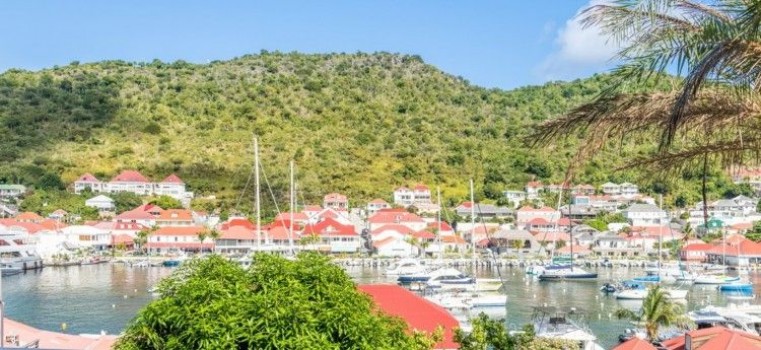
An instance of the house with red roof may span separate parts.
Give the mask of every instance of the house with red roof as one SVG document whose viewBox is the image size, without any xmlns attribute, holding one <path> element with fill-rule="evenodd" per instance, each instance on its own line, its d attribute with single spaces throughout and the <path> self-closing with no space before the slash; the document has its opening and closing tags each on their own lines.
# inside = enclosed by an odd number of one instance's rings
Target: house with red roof
<svg viewBox="0 0 761 350">
<path fill-rule="evenodd" d="M 657 348 L 647 341 L 643 339 L 636 337 L 632 337 L 632 338 L 618 345 L 610 350 L 657 350 Z"/>
<path fill-rule="evenodd" d="M 358 252 L 362 246 L 362 240 L 360 236 L 357 232 L 354 225 L 344 223 L 332 218 L 326 218 L 323 220 L 313 224 L 307 224 L 301 232 L 301 236 L 308 236 L 315 235 L 319 237 L 320 241 L 316 248 L 320 250 L 333 253 L 352 252 Z"/>
<path fill-rule="evenodd" d="M 221 254 L 247 254 L 256 249 L 258 240 L 257 239 L 257 233 L 254 224 L 248 225 L 229 225 L 228 221 L 228 225 L 222 224 L 219 231 L 220 235 L 216 241 L 216 251 Z M 260 232 L 260 237 L 263 244 L 264 240 L 264 232 Z"/>
<path fill-rule="evenodd" d="M 329 208 L 340 211 L 346 211 L 349 209 L 349 205 L 347 196 L 335 192 L 327 194 L 323 198 L 323 208 Z"/>
<path fill-rule="evenodd" d="M 368 216 L 372 216 L 380 210 L 384 209 L 391 208 L 390 204 L 384 200 L 379 198 L 376 198 L 368 203 L 366 208 Z"/>
<path fill-rule="evenodd" d="M 679 252 L 680 260 L 684 261 L 705 262 L 707 259 L 707 252 L 711 250 L 715 247 L 713 244 L 703 243 L 694 243 L 692 244 L 688 244 L 682 247 Z"/>
<path fill-rule="evenodd" d="M 548 232 L 559 229 L 557 223 L 553 223 L 541 217 L 535 217 L 525 224 L 525 229 L 533 233 Z"/>
<path fill-rule="evenodd" d="M 406 322 L 410 331 L 432 333 L 441 327 L 444 331 L 443 338 L 440 342 L 434 345 L 434 349 L 458 349 L 459 345 L 454 340 L 454 330 L 460 327 L 459 322 L 445 309 L 399 286 L 387 284 L 388 285 L 359 285 L 357 288 L 371 297 L 380 311 L 386 314 L 400 318 Z"/>
<path fill-rule="evenodd" d="M 520 208 L 515 212 L 516 216 L 516 225 L 524 225 L 536 218 L 540 218 L 553 223 L 560 219 L 561 215 L 560 211 L 556 210 L 552 208 L 548 207 L 535 208 L 530 206 L 525 206 Z"/>
<path fill-rule="evenodd" d="M 388 224 L 396 224 L 406 226 L 414 231 L 419 231 L 425 229 L 427 225 L 426 221 L 418 215 L 404 211 L 389 211 L 381 210 L 368 219 L 369 227 L 371 231 Z"/>
<path fill-rule="evenodd" d="M 166 226 L 191 226 L 196 224 L 194 214 L 191 210 L 183 209 L 166 209 L 161 212 L 156 218 L 156 225 L 161 227 Z"/>
<path fill-rule="evenodd" d="M 156 222 L 156 216 L 148 212 L 138 209 L 134 209 L 132 210 L 123 212 L 114 217 L 114 221 L 118 223 L 136 223 L 146 227 L 151 227 L 155 226 Z"/>
<path fill-rule="evenodd" d="M 454 235 L 455 231 L 449 223 L 445 221 L 435 221 L 427 224 L 427 229 L 440 235 Z"/>
<path fill-rule="evenodd" d="M 531 181 L 526 184 L 525 188 L 526 198 L 530 200 L 531 199 L 535 199 L 539 197 L 540 193 L 544 191 L 545 187 L 544 186 L 541 182 L 537 181 Z"/>
<path fill-rule="evenodd" d="M 150 252 L 159 254 L 173 251 L 196 252 L 211 251 L 215 245 L 210 238 L 205 238 L 203 242 L 199 239 L 199 234 L 207 229 L 202 226 L 188 226 L 178 227 L 166 226 L 159 228 L 148 236 L 148 241 L 146 245 Z"/>
<path fill-rule="evenodd" d="M 123 170 L 108 182 L 103 182 L 91 174 L 87 173 L 79 177 L 74 183 L 74 191 L 78 194 L 84 191 L 100 192 L 107 193 L 130 192 L 143 196 L 162 195 L 166 195 L 184 202 L 188 201 L 193 197 L 193 193 L 186 191 L 186 184 L 175 174 L 171 174 L 159 182 L 152 182 L 140 172 L 135 170 Z"/>
<path fill-rule="evenodd" d="M 734 350 L 738 349 L 747 350 L 761 349 L 761 337 L 757 335 L 752 334 L 738 330 L 726 328 L 721 326 L 712 327 L 691 331 L 684 334 L 661 342 L 662 348 L 669 350 Z"/>
<path fill-rule="evenodd" d="M 35 223 L 39 223 L 46 219 L 36 213 L 32 212 L 24 212 L 17 214 L 15 218 L 18 222 Z"/>
<path fill-rule="evenodd" d="M 411 189 L 403 186 L 396 189 L 393 191 L 394 204 L 406 207 L 413 206 L 426 206 L 432 204 L 432 198 L 430 188 L 423 184 L 417 184 Z"/>
<path fill-rule="evenodd" d="M 349 216 L 350 215 L 348 211 L 337 210 L 332 208 L 323 208 L 318 213 L 314 213 L 310 216 L 305 224 L 314 224 L 329 218 L 333 219 L 345 225 L 352 224 L 352 222 Z"/>
<path fill-rule="evenodd" d="M 417 255 L 417 247 L 412 245 L 412 237 L 400 238 L 392 236 L 389 236 L 381 239 L 373 239 L 372 241 L 373 253 L 378 256 L 385 257 L 409 257 Z"/>
<path fill-rule="evenodd" d="M 752 264 L 761 264 L 761 243 L 756 243 L 741 236 L 737 236 L 736 241 L 732 242 L 728 239 L 726 243 L 720 243 L 715 245 L 713 249 L 706 251 L 706 261 L 713 263 L 723 263 L 730 266 L 748 266 Z"/>
</svg>

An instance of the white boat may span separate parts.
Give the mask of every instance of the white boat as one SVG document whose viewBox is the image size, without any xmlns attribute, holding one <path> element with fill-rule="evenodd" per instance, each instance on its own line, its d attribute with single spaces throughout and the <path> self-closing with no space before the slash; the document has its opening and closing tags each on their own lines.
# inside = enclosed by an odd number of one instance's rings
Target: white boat
<svg viewBox="0 0 761 350">
<path fill-rule="evenodd" d="M 583 269 L 576 267 L 567 268 L 549 269 L 542 272 L 537 278 L 541 281 L 549 281 L 572 280 L 584 281 L 585 280 L 596 280 L 598 276 L 598 273 L 589 272 Z"/>
<path fill-rule="evenodd" d="M 0 264 L 4 269 L 13 270 L 30 270 L 43 268 L 43 261 L 36 251 L 35 246 L 31 244 L 31 239 L 28 234 L 16 231 L 9 230 L 7 231 L 0 231 Z"/>
<path fill-rule="evenodd" d="M 563 339 L 578 342 L 580 349 L 587 350 L 602 350 L 604 348 L 597 344 L 597 337 L 581 324 L 575 317 L 582 318 L 580 312 L 575 308 L 563 309 L 549 306 L 551 307 L 535 307 L 533 314 L 532 321 L 534 328 L 537 337 Z"/>
<path fill-rule="evenodd" d="M 427 270 L 425 266 L 415 259 L 406 258 L 398 261 L 387 268 L 383 273 L 387 276 L 393 276 L 410 275 L 423 273 Z"/>
<path fill-rule="evenodd" d="M 704 275 L 697 276 L 694 280 L 694 284 L 701 284 L 718 285 L 730 283 L 735 282 L 740 280 L 740 277 L 734 277 L 723 275 L 704 274 Z"/>
<path fill-rule="evenodd" d="M 688 313 L 688 316 L 700 327 L 700 321 L 705 319 L 708 317 L 712 317 L 716 323 L 726 326 L 726 327 L 741 330 L 756 335 L 761 335 L 761 317 L 737 310 L 729 308 L 712 306 L 707 306 L 705 308 Z M 717 316 L 724 318 L 722 322 Z"/>
<path fill-rule="evenodd" d="M 627 300 L 644 300 L 648 293 L 648 291 L 646 288 L 637 288 L 633 289 L 628 289 L 622 290 L 614 294 L 616 299 Z M 674 289 L 665 289 L 668 293 L 668 299 L 686 299 L 688 290 Z"/>
<path fill-rule="evenodd" d="M 453 268 L 441 268 L 430 273 L 429 277 L 425 282 L 427 288 L 436 289 L 475 289 L 476 279 L 465 274 Z"/>
<path fill-rule="evenodd" d="M 504 307 L 507 302 L 507 295 L 501 294 L 485 294 L 479 293 L 466 292 L 462 293 L 442 293 L 431 295 L 424 298 L 440 306 L 450 310 L 463 309 Z"/>
</svg>

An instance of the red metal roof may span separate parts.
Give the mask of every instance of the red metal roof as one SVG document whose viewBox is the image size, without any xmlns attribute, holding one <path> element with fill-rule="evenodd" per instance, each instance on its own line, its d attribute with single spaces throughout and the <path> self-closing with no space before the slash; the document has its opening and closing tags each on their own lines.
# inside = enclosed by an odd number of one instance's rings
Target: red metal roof
<svg viewBox="0 0 761 350">
<path fill-rule="evenodd" d="M 433 239 L 437 236 L 436 235 L 430 232 L 424 231 L 414 232 L 413 237 L 415 237 L 421 239 Z"/>
<path fill-rule="evenodd" d="M 432 333 L 439 327 L 443 327 L 444 331 L 443 340 L 435 345 L 435 349 L 456 349 L 460 346 L 453 341 L 454 329 L 459 327 L 459 322 L 444 309 L 409 291 L 397 285 L 361 285 L 357 288 L 371 297 L 381 312 L 402 318 L 408 325 L 411 330 L 422 331 Z"/>
<path fill-rule="evenodd" d="M 411 234 L 415 231 L 408 227 L 408 226 L 396 224 L 391 224 L 387 225 L 384 225 L 380 227 L 377 228 L 371 232 L 374 235 L 376 235 L 383 232 L 392 230 L 400 233 L 406 235 Z"/>
<path fill-rule="evenodd" d="M 150 181 L 139 172 L 134 170 L 124 170 L 110 181 L 117 182 L 141 182 L 146 183 Z"/>
<path fill-rule="evenodd" d="M 318 235 L 328 235 L 335 236 L 333 235 L 346 236 L 353 236 L 357 235 L 357 234 L 353 225 L 345 225 L 331 218 L 327 218 L 315 224 L 310 225 L 306 225 L 304 229 L 302 234 L 307 235 L 317 234 Z"/>
<path fill-rule="evenodd" d="M 741 349 L 746 350 L 761 349 L 761 337 L 748 333 L 719 326 L 688 332 L 684 335 L 675 337 L 662 342 L 662 345 L 669 350 L 686 350 L 686 338 L 690 336 L 691 350 L 730 350 Z"/>
<path fill-rule="evenodd" d="M 681 248 L 682 251 L 707 251 L 711 250 L 715 247 L 713 244 L 703 243 L 696 243 L 694 244 L 688 244 Z"/>
<path fill-rule="evenodd" d="M 154 215 L 148 212 L 142 210 L 136 209 L 132 209 L 134 210 L 127 211 L 120 214 L 115 217 L 116 221 L 123 220 L 150 220 L 155 219 Z"/>
<path fill-rule="evenodd" d="M 164 226 L 166 227 L 161 227 L 151 234 L 153 236 L 197 236 L 201 231 L 205 230 L 205 227 L 199 226 L 187 226 L 183 227 L 175 226 Z"/>
<path fill-rule="evenodd" d="M 231 227 L 221 230 L 219 239 L 242 240 L 256 240 L 256 233 L 254 228 L 249 228 L 245 226 L 229 226 Z"/>
<path fill-rule="evenodd" d="M 437 222 L 432 222 L 427 225 L 428 229 L 432 229 L 444 231 L 454 231 L 450 224 L 444 221 L 441 221 L 441 223 Z"/>
<path fill-rule="evenodd" d="M 337 193 L 330 193 L 326 195 L 323 197 L 324 201 L 336 201 L 343 202 L 347 201 L 347 197 L 344 195 Z"/>
<path fill-rule="evenodd" d="M 371 223 L 389 223 L 412 222 L 425 222 L 422 218 L 415 214 L 404 211 L 391 211 L 381 210 L 376 213 L 367 220 Z"/>
</svg>

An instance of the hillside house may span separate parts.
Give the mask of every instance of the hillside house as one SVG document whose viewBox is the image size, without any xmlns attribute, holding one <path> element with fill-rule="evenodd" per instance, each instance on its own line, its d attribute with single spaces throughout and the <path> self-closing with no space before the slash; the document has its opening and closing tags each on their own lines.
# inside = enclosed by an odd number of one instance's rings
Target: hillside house
<svg viewBox="0 0 761 350">
<path fill-rule="evenodd" d="M 24 185 L 16 184 L 0 184 L 0 198 L 17 198 L 25 194 L 27 189 Z"/>
<path fill-rule="evenodd" d="M 96 208 L 100 212 L 113 212 L 115 209 L 115 204 L 113 199 L 104 195 L 99 195 L 85 201 L 85 205 L 89 207 Z"/>
<path fill-rule="evenodd" d="M 469 217 L 474 213 L 476 218 L 506 218 L 513 215 L 513 211 L 509 208 L 496 206 L 491 204 L 482 204 L 478 203 L 474 206 L 472 202 L 464 202 L 454 209 L 457 215 L 463 217 Z"/>
<path fill-rule="evenodd" d="M 539 198 L 540 195 L 543 190 L 544 192 L 544 187 L 542 183 L 538 181 L 531 181 L 526 184 L 525 188 L 526 198 L 530 200 Z"/>
<path fill-rule="evenodd" d="M 349 208 L 348 200 L 346 196 L 338 193 L 331 193 L 323 196 L 323 208 L 329 208 L 340 211 L 347 211 Z"/>
<path fill-rule="evenodd" d="M 301 236 L 317 235 L 320 239 L 317 250 L 333 253 L 349 253 L 358 252 L 362 246 L 362 241 L 360 236 L 353 225 L 348 225 L 331 218 L 327 218 L 317 223 L 306 225 L 302 231 Z"/>
<path fill-rule="evenodd" d="M 390 204 L 384 200 L 379 198 L 373 200 L 368 203 L 366 208 L 368 217 L 369 216 L 371 216 L 383 209 L 387 209 L 392 207 L 391 206 Z"/>
<path fill-rule="evenodd" d="M 156 196 L 165 195 L 179 200 L 184 203 L 189 201 L 193 197 L 193 193 L 186 191 L 186 185 L 177 175 L 173 174 L 168 176 L 160 182 L 151 182 L 140 172 L 133 170 L 124 170 L 114 177 L 108 182 L 103 182 L 91 174 L 87 173 L 79 177 L 74 183 L 74 192 L 78 194 L 86 191 L 106 193 L 131 192 L 141 196 Z"/>
<path fill-rule="evenodd" d="M 624 216 L 632 226 L 659 226 L 667 223 L 669 221 L 667 212 L 652 204 L 640 204 L 636 203 L 631 205 L 622 212 Z"/>
<path fill-rule="evenodd" d="M 523 225 L 536 218 L 541 218 L 549 222 L 557 222 L 561 216 L 560 211 L 547 207 L 535 208 L 528 206 L 524 206 L 516 211 L 516 225 Z"/>
</svg>

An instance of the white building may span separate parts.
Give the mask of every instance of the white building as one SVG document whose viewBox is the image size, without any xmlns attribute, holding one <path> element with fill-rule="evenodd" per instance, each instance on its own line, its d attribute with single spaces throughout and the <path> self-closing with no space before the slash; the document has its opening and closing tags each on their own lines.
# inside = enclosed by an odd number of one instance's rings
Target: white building
<svg viewBox="0 0 761 350">
<path fill-rule="evenodd" d="M 623 212 L 624 217 L 630 222 L 632 226 L 660 226 L 666 224 L 668 221 L 668 216 L 667 212 L 651 204 L 638 204 L 636 203 L 631 205 L 626 209 Z"/>
<path fill-rule="evenodd" d="M 601 187 L 602 192 L 607 195 L 620 195 L 621 193 L 621 186 L 617 184 L 609 182 L 604 184 Z"/>
<path fill-rule="evenodd" d="M 374 199 L 367 204 L 367 216 L 371 216 L 378 212 L 379 210 L 391 208 L 391 205 L 384 200 L 382 199 Z"/>
<path fill-rule="evenodd" d="M 516 224 L 525 224 L 536 218 L 540 218 L 552 223 L 556 223 L 560 218 L 561 214 L 559 210 L 556 210 L 549 207 L 536 208 L 525 206 L 516 211 Z"/>
<path fill-rule="evenodd" d="M 97 251 L 106 250 L 112 243 L 112 239 L 110 231 L 87 225 L 75 225 L 71 226 L 65 227 L 59 231 L 66 237 L 66 241 L 74 245 L 84 248 L 91 248 Z"/>
<path fill-rule="evenodd" d="M 16 198 L 26 193 L 26 188 L 24 185 L 14 184 L 0 184 L 0 198 Z"/>
<path fill-rule="evenodd" d="M 430 190 L 427 186 L 420 184 L 411 189 L 404 187 L 397 188 L 394 192 L 394 203 L 401 206 L 406 207 L 413 205 L 428 205 L 432 204 L 431 199 L 431 194 Z"/>
<path fill-rule="evenodd" d="M 503 192 L 504 195 L 507 200 L 512 204 L 513 208 L 517 208 L 520 204 L 522 202 L 527 199 L 527 193 L 523 191 L 509 190 Z"/>
<path fill-rule="evenodd" d="M 95 208 L 102 212 L 111 212 L 115 210 L 114 200 L 107 196 L 103 195 L 99 195 L 89 199 L 84 202 L 86 206 Z"/>
<path fill-rule="evenodd" d="M 132 170 L 124 170 L 108 182 L 101 181 L 91 174 L 87 173 L 83 175 L 74 182 L 74 191 L 78 194 L 85 191 L 108 193 L 131 192 L 141 196 L 160 195 L 166 195 L 179 200 L 184 203 L 193 197 L 193 193 L 186 191 L 186 185 L 179 177 L 174 174 L 168 176 L 160 182 L 151 182 L 144 176 L 140 172 Z"/>
</svg>

